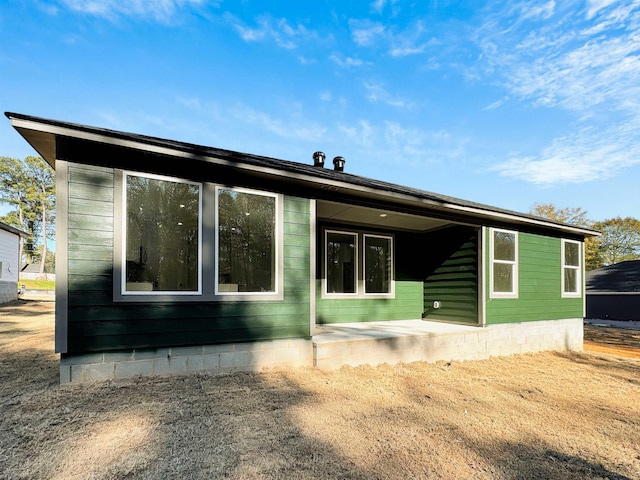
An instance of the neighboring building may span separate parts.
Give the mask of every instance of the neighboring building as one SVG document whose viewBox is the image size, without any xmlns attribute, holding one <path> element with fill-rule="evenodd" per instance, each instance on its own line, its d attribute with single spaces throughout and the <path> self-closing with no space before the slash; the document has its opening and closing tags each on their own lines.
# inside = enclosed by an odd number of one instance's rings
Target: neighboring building
<svg viewBox="0 0 640 480">
<path fill-rule="evenodd" d="M 11 226 L 0 222 L 0 303 L 6 303 L 18 299 L 18 284 L 20 268 L 20 246 L 24 232 Z"/>
<path fill-rule="evenodd" d="M 603 267 L 586 273 L 586 319 L 631 320 L 640 321 L 640 260 L 630 260 Z"/>
<path fill-rule="evenodd" d="M 6 113 L 14 127 L 56 171 L 57 211 L 56 352 L 61 353 L 61 382 L 200 370 L 224 371 L 282 365 L 300 365 L 330 368 L 345 364 L 466 359 L 548 350 L 581 350 L 584 309 L 584 238 L 597 232 L 515 212 L 357 176 L 342 171 L 343 159 L 335 157 L 336 169 L 323 168 L 324 155 L 314 155 L 316 166 L 12 113 Z"/>
</svg>

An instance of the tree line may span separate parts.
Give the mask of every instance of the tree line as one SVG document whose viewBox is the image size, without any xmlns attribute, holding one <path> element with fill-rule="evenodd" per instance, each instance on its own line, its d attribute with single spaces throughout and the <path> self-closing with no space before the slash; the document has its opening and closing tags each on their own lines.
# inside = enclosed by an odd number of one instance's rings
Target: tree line
<svg viewBox="0 0 640 480">
<path fill-rule="evenodd" d="M 52 168 L 40 157 L 29 156 L 22 160 L 6 157 L 0 157 L 0 203 L 7 205 L 12 209 L 5 215 L 0 217 L 0 222 L 13 226 L 25 232 L 25 239 L 20 245 L 20 258 L 22 263 L 39 263 L 39 273 L 54 272 L 54 253 L 48 251 L 48 240 L 55 240 L 55 174 Z"/>
<path fill-rule="evenodd" d="M 528 213 L 555 221 L 590 229 L 600 232 L 602 236 L 585 239 L 585 267 L 587 271 L 628 260 L 635 260 L 640 259 L 640 220 L 632 217 L 618 217 L 597 221 L 590 220 L 586 211 L 578 207 L 559 208 L 551 204 L 535 204 Z"/>
</svg>

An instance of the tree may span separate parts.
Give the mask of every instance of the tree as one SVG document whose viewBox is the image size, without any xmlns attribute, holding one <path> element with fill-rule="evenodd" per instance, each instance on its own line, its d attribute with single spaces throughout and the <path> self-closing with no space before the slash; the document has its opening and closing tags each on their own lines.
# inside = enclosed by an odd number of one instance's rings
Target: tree
<svg viewBox="0 0 640 480">
<path fill-rule="evenodd" d="M 55 217 L 54 211 L 55 205 L 55 176 L 53 170 L 42 158 L 31 156 L 21 160 L 5 157 L 0 158 L 0 202 L 13 206 L 15 209 L 5 216 L 1 220 L 27 232 L 27 245 L 31 246 L 26 253 L 30 255 L 36 245 L 41 241 L 42 249 L 40 256 L 40 273 L 44 273 L 47 256 L 47 240 L 53 233 Z"/>
<path fill-rule="evenodd" d="M 594 222 L 588 219 L 586 211 L 579 207 L 558 208 L 551 204 L 540 204 L 536 203 L 530 210 L 530 214 L 542 217 L 547 219 L 580 227 L 594 229 Z M 585 239 L 585 266 L 586 270 L 592 270 L 602 266 L 602 260 L 600 256 L 598 244 L 598 238 L 589 237 Z"/>
<path fill-rule="evenodd" d="M 630 217 L 623 218 L 618 217 L 594 223 L 593 228 L 601 232 L 602 236 L 597 239 L 597 246 L 599 255 L 603 265 L 609 265 L 627 260 L 631 260 L 640 259 L 640 220 Z"/>
<path fill-rule="evenodd" d="M 591 270 L 627 260 L 640 259 L 640 220 L 630 217 L 622 218 L 618 217 L 601 221 L 593 222 L 587 218 L 587 212 L 579 208 L 567 208 L 559 209 L 552 204 L 534 204 L 529 213 L 552 220 L 587 228 L 598 231 L 603 235 L 599 237 L 593 237 L 585 239 L 585 270 Z"/>
<path fill-rule="evenodd" d="M 54 272 L 55 268 L 55 255 L 53 251 L 47 250 L 46 254 L 45 263 L 45 272 Z M 34 262 L 41 262 L 42 256 L 42 252 L 43 248 L 41 244 L 33 249 L 32 256 Z"/>
<path fill-rule="evenodd" d="M 592 223 L 587 217 L 587 212 L 580 207 L 574 208 L 564 208 L 560 209 L 551 204 L 541 204 L 535 203 L 531 209 L 530 214 L 571 225 L 582 227 L 589 228 Z"/>
</svg>

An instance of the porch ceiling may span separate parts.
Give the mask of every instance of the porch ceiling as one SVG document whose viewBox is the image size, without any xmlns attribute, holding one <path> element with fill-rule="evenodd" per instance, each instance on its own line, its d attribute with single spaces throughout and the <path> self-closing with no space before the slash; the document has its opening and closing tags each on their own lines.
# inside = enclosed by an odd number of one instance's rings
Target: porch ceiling
<svg viewBox="0 0 640 480">
<path fill-rule="evenodd" d="M 437 229 L 452 223 L 443 220 L 396 212 L 388 210 L 357 206 L 334 202 L 324 201 L 317 201 L 317 217 L 320 219 L 327 219 L 351 224 L 372 225 L 393 229 L 416 231 L 425 231 Z"/>
</svg>

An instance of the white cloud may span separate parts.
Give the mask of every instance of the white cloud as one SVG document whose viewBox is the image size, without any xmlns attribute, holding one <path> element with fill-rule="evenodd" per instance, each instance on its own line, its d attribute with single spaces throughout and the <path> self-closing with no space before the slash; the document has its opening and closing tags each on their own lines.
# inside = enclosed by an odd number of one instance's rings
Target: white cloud
<svg viewBox="0 0 640 480">
<path fill-rule="evenodd" d="M 392 47 L 390 51 L 391 56 L 396 57 L 403 57 L 413 55 L 420 54 L 424 52 L 428 45 L 425 43 L 418 45 L 400 45 Z"/>
<path fill-rule="evenodd" d="M 342 68 L 359 67 L 367 63 L 362 60 L 356 58 L 348 57 L 342 57 L 337 54 L 333 54 L 328 58 Z"/>
<path fill-rule="evenodd" d="M 379 13 L 381 13 L 384 8 L 385 4 L 387 3 L 386 0 L 376 0 L 371 3 L 371 9 Z"/>
<path fill-rule="evenodd" d="M 326 128 L 308 119 L 301 120 L 299 115 L 277 118 L 267 113 L 259 111 L 243 105 L 238 105 L 228 111 L 232 118 L 239 123 L 249 124 L 284 139 L 319 142 L 326 136 Z"/>
<path fill-rule="evenodd" d="M 592 126 L 586 127 L 575 133 L 558 138 L 537 157 L 516 157 L 490 168 L 490 170 L 499 172 L 503 176 L 515 178 L 544 186 L 559 184 L 567 184 L 601 180 L 614 176 L 624 169 L 633 165 L 640 164 L 640 144 L 637 133 L 640 128 L 640 116 L 623 124 L 610 127 L 602 131 Z"/>
<path fill-rule="evenodd" d="M 291 26 L 286 18 L 275 19 L 267 15 L 258 18 L 256 22 L 256 26 L 251 27 L 246 25 L 236 17 L 228 13 L 224 17 L 232 26 L 243 40 L 247 42 L 257 42 L 269 40 L 273 41 L 282 48 L 289 49 L 296 49 L 299 41 L 304 39 L 315 38 L 316 34 L 302 25 Z"/>
<path fill-rule="evenodd" d="M 497 100 L 483 108 L 485 109 L 483 110 L 494 110 L 499 108 L 510 99 L 508 97 L 504 97 L 504 98 Z"/>
<path fill-rule="evenodd" d="M 587 3 L 588 6 L 587 11 L 587 18 L 590 19 L 594 17 L 599 11 L 613 4 L 618 2 L 618 0 L 588 0 Z"/>
<path fill-rule="evenodd" d="M 446 162 L 454 162 L 464 157 L 468 139 L 456 137 L 443 130 L 435 131 L 406 126 L 399 123 L 388 121 L 378 124 L 365 120 L 360 120 L 354 124 L 348 125 L 340 124 L 336 133 L 337 142 L 343 145 L 351 145 L 356 147 L 359 157 L 373 159 L 400 164 L 418 166 Z"/>
<path fill-rule="evenodd" d="M 350 23 L 352 38 L 357 45 L 362 47 L 385 46 L 392 57 L 404 57 L 423 53 L 431 46 L 438 44 L 438 41 L 432 38 L 428 39 L 423 38 L 428 30 L 421 21 L 415 22 L 404 30 L 397 32 L 389 28 L 385 27 L 382 23 L 365 20 L 351 20 Z"/>
<path fill-rule="evenodd" d="M 374 0 L 370 5 L 371 10 L 379 14 L 383 14 L 382 13 L 388 5 L 389 5 L 392 9 L 396 3 L 397 5 L 398 0 Z"/>
<path fill-rule="evenodd" d="M 186 107 L 192 110 L 200 110 L 201 108 L 201 103 L 200 99 L 192 97 L 188 97 L 178 96 L 180 97 L 176 97 L 176 102 L 181 105 Z"/>
<path fill-rule="evenodd" d="M 385 32 L 385 28 L 383 24 L 376 22 L 352 20 L 348 23 L 350 23 L 352 37 L 355 43 L 360 46 L 371 46 L 377 43 L 380 38 L 384 38 Z"/>
<path fill-rule="evenodd" d="M 548 3 L 528 4 L 527 10 L 510 9 L 509 14 L 497 13 L 477 32 L 482 52 L 477 72 L 506 88 L 505 98 L 521 101 L 526 107 L 563 110 L 575 119 L 566 126 L 577 130 L 573 133 L 561 133 L 538 154 L 515 158 L 492 168 L 503 175 L 542 185 L 577 183 L 606 178 L 617 174 L 626 167 L 640 162 L 640 124 L 638 114 L 640 106 L 640 3 L 636 0 L 622 4 L 613 1 L 593 0 L 585 7 L 565 4 L 552 8 Z M 496 108 L 500 103 L 494 103 L 487 108 Z"/>
<path fill-rule="evenodd" d="M 387 91 L 383 83 L 365 82 L 364 86 L 366 91 L 366 98 L 370 101 L 376 103 L 382 103 L 396 107 L 412 107 L 413 104 L 402 99 L 394 96 Z"/>
<path fill-rule="evenodd" d="M 526 19 L 548 19 L 554 14 L 556 5 L 555 0 L 551 0 L 546 3 L 542 4 L 531 4 L 527 3 L 522 5 L 522 17 Z"/>
<path fill-rule="evenodd" d="M 73 11 L 96 16 L 104 17 L 112 19 L 122 15 L 127 16 L 148 17 L 161 22 L 170 22 L 179 9 L 195 6 L 202 4 L 204 0 L 61 0 L 62 4 Z"/>
<path fill-rule="evenodd" d="M 502 76 L 504 84 L 514 96 L 539 106 L 559 107 L 582 114 L 591 112 L 596 106 L 608 110 L 631 110 L 637 106 L 634 102 L 630 104 L 629 98 L 637 98 L 640 92 L 640 3 L 622 8 L 610 8 L 613 2 L 592 2 L 587 16 L 591 16 L 589 21 L 581 21 L 578 10 L 565 10 L 553 20 L 535 28 L 521 18 L 513 19 L 511 23 L 520 22 L 520 27 L 503 31 L 497 25 L 508 23 L 510 19 L 501 17 L 499 22 L 489 22 L 481 34 L 482 59 L 489 74 Z"/>
</svg>

